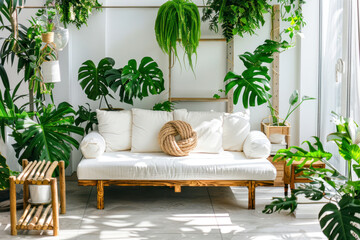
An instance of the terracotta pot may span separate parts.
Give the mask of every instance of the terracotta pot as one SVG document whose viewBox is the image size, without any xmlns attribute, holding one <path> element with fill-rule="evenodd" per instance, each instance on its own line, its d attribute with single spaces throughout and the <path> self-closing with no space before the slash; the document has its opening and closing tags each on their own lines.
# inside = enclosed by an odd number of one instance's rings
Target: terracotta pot
<svg viewBox="0 0 360 240">
<path fill-rule="evenodd" d="M 46 61 L 48 62 L 43 62 L 41 66 L 41 69 L 44 83 L 54 83 L 59 82 L 61 81 L 60 70 L 59 61 Z"/>
<path fill-rule="evenodd" d="M 46 43 L 50 43 L 54 42 L 54 32 L 48 32 L 46 33 L 42 33 L 42 42 Z"/>
</svg>

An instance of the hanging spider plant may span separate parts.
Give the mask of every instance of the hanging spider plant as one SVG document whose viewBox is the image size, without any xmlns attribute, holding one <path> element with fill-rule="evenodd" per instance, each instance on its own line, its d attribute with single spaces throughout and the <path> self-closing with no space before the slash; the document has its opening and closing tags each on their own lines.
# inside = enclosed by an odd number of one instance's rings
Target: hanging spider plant
<svg viewBox="0 0 360 240">
<path fill-rule="evenodd" d="M 162 51 L 168 54 L 174 53 L 178 59 L 177 46 L 177 41 L 180 41 L 180 43 L 184 49 L 188 59 L 190 67 L 193 69 L 192 55 L 195 54 L 198 46 L 201 35 L 200 24 L 201 26 L 200 15 L 197 6 L 189 0 L 170 0 L 161 6 L 158 12 L 155 24 L 156 39 Z"/>
</svg>

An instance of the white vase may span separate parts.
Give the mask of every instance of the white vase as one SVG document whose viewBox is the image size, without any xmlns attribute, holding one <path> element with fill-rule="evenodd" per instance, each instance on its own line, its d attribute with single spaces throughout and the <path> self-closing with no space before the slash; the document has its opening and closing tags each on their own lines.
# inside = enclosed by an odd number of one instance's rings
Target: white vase
<svg viewBox="0 0 360 240">
<path fill-rule="evenodd" d="M 51 189 L 50 185 L 29 185 L 30 199 L 32 204 L 40 204 L 49 203 L 51 200 Z"/>
<path fill-rule="evenodd" d="M 43 77 L 43 81 L 46 83 L 54 83 L 59 82 L 61 81 L 60 70 L 59 61 L 46 61 L 48 62 L 43 62 L 42 66 L 41 64 L 41 69 Z"/>
</svg>

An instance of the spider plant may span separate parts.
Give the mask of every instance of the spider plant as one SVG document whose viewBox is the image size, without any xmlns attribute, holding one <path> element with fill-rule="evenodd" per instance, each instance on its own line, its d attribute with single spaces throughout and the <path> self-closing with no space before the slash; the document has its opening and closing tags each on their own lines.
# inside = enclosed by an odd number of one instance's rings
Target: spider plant
<svg viewBox="0 0 360 240">
<path fill-rule="evenodd" d="M 200 15 L 197 6 L 189 0 L 170 0 L 163 4 L 160 8 L 157 15 L 155 26 L 156 39 L 162 51 L 169 55 L 173 52 L 178 59 L 177 43 L 180 42 L 184 50 L 191 68 L 193 71 L 193 66 L 192 55 L 195 54 L 198 46 L 201 35 L 200 25 L 201 25 Z"/>
</svg>

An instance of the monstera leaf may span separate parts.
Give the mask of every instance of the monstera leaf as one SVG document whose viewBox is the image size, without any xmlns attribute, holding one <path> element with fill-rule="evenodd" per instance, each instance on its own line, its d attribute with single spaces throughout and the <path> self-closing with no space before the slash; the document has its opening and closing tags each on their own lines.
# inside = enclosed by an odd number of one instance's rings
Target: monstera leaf
<svg viewBox="0 0 360 240">
<path fill-rule="evenodd" d="M 108 83 L 111 89 L 115 92 L 120 88 L 119 94 L 121 102 L 122 101 L 129 104 L 133 104 L 133 99 L 137 98 L 142 99 L 145 97 L 149 96 L 149 93 L 153 95 L 160 94 L 164 89 L 164 82 L 163 73 L 156 62 L 150 57 L 144 57 L 141 62 L 137 69 L 137 62 L 133 59 L 129 60 L 128 64 L 122 69 L 112 69 L 107 72 L 106 77 Z"/>
<path fill-rule="evenodd" d="M 360 200 L 351 197 L 347 195 L 344 195 L 338 204 L 332 203 L 328 203 L 323 207 L 319 213 L 319 217 L 320 225 L 324 234 L 330 239 L 355 240 L 360 238 L 360 230 L 359 226 L 360 220 L 359 216 L 360 212 Z"/>
<path fill-rule="evenodd" d="M 237 104 L 239 100 L 241 92 L 243 91 L 243 95 L 242 102 L 245 109 L 249 108 L 249 106 L 261 105 L 267 102 L 267 98 L 268 99 L 272 98 L 269 92 L 270 88 L 270 77 L 267 73 L 268 68 L 264 67 L 253 67 L 244 71 L 241 76 L 229 71 L 224 80 L 229 82 L 225 87 L 226 95 L 233 88 L 235 87 L 233 101 L 234 99 L 234 104 Z"/>
<path fill-rule="evenodd" d="M 103 58 L 99 63 L 97 67 L 93 61 L 89 60 L 83 63 L 79 70 L 78 75 L 78 79 L 82 88 L 85 92 L 88 98 L 92 100 L 98 100 L 100 97 L 109 95 L 107 82 L 105 78 L 105 72 L 109 70 L 114 66 L 115 62 L 112 58 Z"/>
<path fill-rule="evenodd" d="M 74 126 L 74 116 L 75 112 L 69 103 L 61 103 L 56 109 L 53 105 L 43 106 L 41 110 L 35 114 L 36 122 L 28 117 L 17 121 L 16 126 L 17 131 L 13 131 L 13 136 L 16 142 L 17 143 L 13 145 L 20 164 L 23 158 L 31 161 L 36 160 L 57 161 L 64 160 L 67 167 L 68 166 L 71 150 L 71 145 L 78 149 L 79 143 L 69 134 L 71 133 L 83 136 L 83 129 L 79 127 Z"/>
</svg>

